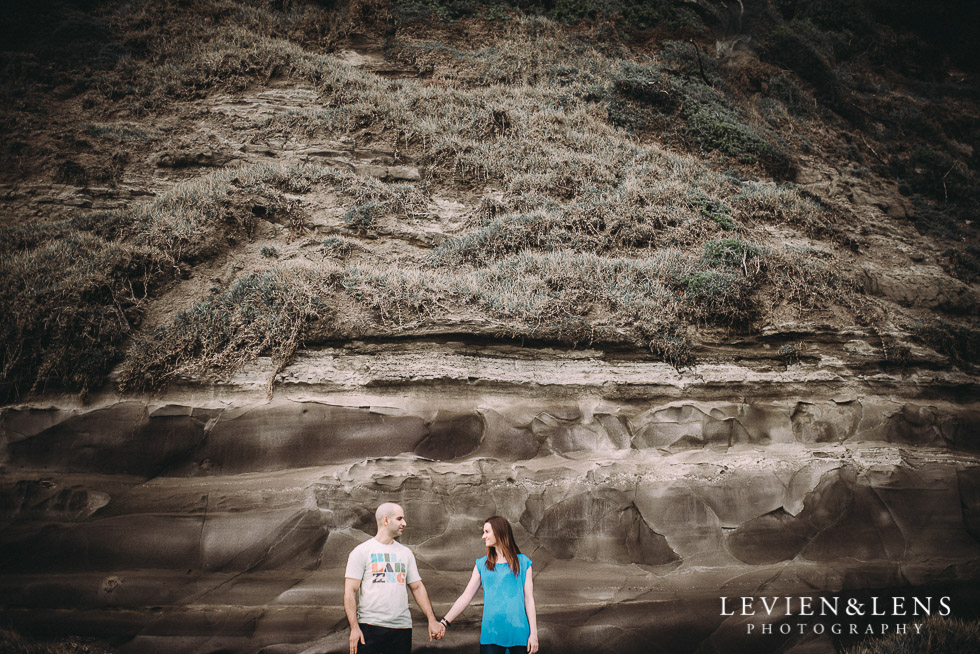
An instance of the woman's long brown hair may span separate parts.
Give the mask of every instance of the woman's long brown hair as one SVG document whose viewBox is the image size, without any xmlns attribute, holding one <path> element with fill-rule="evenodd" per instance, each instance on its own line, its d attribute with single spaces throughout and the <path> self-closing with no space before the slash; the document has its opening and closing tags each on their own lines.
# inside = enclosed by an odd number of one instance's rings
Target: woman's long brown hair
<svg viewBox="0 0 980 654">
<path fill-rule="evenodd" d="M 491 526 L 497 545 L 502 551 L 505 559 L 514 575 L 518 576 L 520 572 L 520 563 L 518 557 L 520 552 L 513 535 L 512 529 L 506 518 L 499 516 L 493 516 L 483 522 Z M 487 570 L 494 570 L 496 563 L 496 548 L 488 546 L 486 564 Z"/>
</svg>

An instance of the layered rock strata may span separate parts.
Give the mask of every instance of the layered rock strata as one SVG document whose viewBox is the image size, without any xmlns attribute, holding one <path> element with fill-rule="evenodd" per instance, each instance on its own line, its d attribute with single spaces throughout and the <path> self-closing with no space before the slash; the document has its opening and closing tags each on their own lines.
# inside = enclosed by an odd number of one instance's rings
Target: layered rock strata
<svg viewBox="0 0 980 654">
<path fill-rule="evenodd" d="M 67 399 L 4 408 L 0 415 L 2 478 L 0 482 L 0 611 L 4 622 L 28 633 L 72 633 L 110 638 L 127 652 L 343 652 L 348 648 L 342 597 L 344 563 L 350 550 L 373 533 L 373 509 L 384 500 L 403 504 L 409 525 L 402 540 L 413 548 L 439 613 L 459 594 L 480 551 L 483 519 L 497 513 L 512 521 L 521 549 L 532 558 L 542 640 L 550 652 L 647 652 L 832 651 L 846 639 L 829 632 L 832 615 L 806 618 L 799 634 L 759 636 L 763 624 L 796 624 L 792 605 L 744 616 L 720 598 L 807 596 L 850 599 L 884 595 L 948 597 L 954 614 L 971 617 L 980 610 L 975 584 L 980 577 L 980 413 L 971 379 L 949 376 L 923 384 L 874 376 L 857 379 L 816 367 L 791 370 L 797 382 L 780 384 L 779 374 L 719 367 L 681 374 L 654 364 L 604 362 L 584 356 L 527 360 L 405 353 L 373 359 L 375 368 L 324 351 L 305 355 L 284 371 L 275 397 L 251 389 L 248 374 L 258 385 L 261 362 L 229 384 L 178 388 L 158 398 L 101 397 L 85 407 Z M 473 651 L 478 641 L 480 597 L 442 642 L 430 646 L 416 628 L 417 650 Z M 416 366 L 431 372 L 428 379 L 406 372 Z"/>
</svg>

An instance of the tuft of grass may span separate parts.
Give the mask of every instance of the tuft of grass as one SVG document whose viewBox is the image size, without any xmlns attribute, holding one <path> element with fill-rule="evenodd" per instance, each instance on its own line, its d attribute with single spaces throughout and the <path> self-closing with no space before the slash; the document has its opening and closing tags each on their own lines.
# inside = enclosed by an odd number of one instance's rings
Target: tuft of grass
<svg viewBox="0 0 980 654">
<path fill-rule="evenodd" d="M 348 209 L 345 213 L 343 217 L 345 223 L 352 228 L 364 231 L 368 230 L 374 227 L 377 220 L 384 211 L 384 204 L 376 201 L 370 201 Z"/>
<path fill-rule="evenodd" d="M 717 150 L 744 163 L 759 163 L 769 172 L 781 178 L 789 177 L 795 167 L 786 152 L 772 143 L 774 137 L 767 137 L 757 128 L 749 126 L 733 109 L 729 108 L 720 94 L 694 81 L 689 85 L 688 98 L 680 112 L 687 121 L 687 133 L 706 151 Z"/>
<path fill-rule="evenodd" d="M 870 638 L 859 644 L 845 649 L 843 654 L 948 654 L 980 651 L 980 622 L 974 621 L 970 622 L 954 618 L 931 615 L 924 620 L 920 629 L 908 631 L 902 634 L 897 633 L 877 638 Z"/>
<path fill-rule="evenodd" d="M 974 281 L 980 278 L 980 246 L 971 243 L 966 245 L 962 249 L 954 248 L 948 248 L 943 254 L 950 261 L 951 274 L 969 283 Z"/>
<path fill-rule="evenodd" d="M 747 274 L 750 266 L 758 270 L 764 253 L 761 247 L 753 243 L 737 239 L 717 239 L 705 243 L 701 260 L 703 264 L 710 267 L 719 266 L 728 268 L 741 269 Z"/>
<path fill-rule="evenodd" d="M 66 220 L 50 222 L 29 221 L 18 224 L 0 226 L 0 253 L 8 255 L 36 248 L 79 232 L 90 233 L 109 241 L 130 233 L 133 220 L 132 214 L 117 210 L 109 211 L 95 211 L 83 213 Z"/>
<path fill-rule="evenodd" d="M 231 372 L 261 353 L 270 353 L 281 367 L 285 365 L 299 346 L 304 325 L 319 316 L 325 308 L 317 275 L 301 269 L 273 268 L 240 279 L 228 290 L 179 313 L 172 322 L 136 338 L 119 377 L 120 389 L 127 391 L 158 388 L 182 376 Z"/>
<path fill-rule="evenodd" d="M 83 133 L 90 137 L 124 142 L 128 141 L 143 142 L 150 140 L 152 134 L 141 127 L 122 124 L 89 124 L 83 128 Z"/>
<path fill-rule="evenodd" d="M 525 251 L 503 257 L 486 267 L 470 271 L 418 269 L 384 271 L 356 268 L 346 273 L 342 284 L 348 294 L 381 313 L 383 320 L 401 324 L 408 320 L 435 315 L 447 306 L 474 306 L 511 326 L 513 333 L 543 335 L 552 332 L 555 322 L 584 320 L 595 310 L 607 316 L 603 325 L 623 327 L 633 324 L 641 314 L 652 319 L 677 299 L 664 284 L 676 268 L 688 265 L 676 256 L 661 253 L 647 260 L 603 257 L 593 254 L 561 250 L 545 253 Z"/>
<path fill-rule="evenodd" d="M 896 157 L 891 167 L 895 175 L 903 180 L 903 184 L 908 191 L 921 194 L 932 200 L 946 204 L 965 204 L 975 211 L 980 204 L 980 193 L 977 189 L 976 174 L 962 161 L 940 150 L 922 145 L 914 146 L 905 156 Z"/>
<path fill-rule="evenodd" d="M 470 295 L 473 289 L 463 290 L 471 281 L 452 275 L 441 275 L 428 271 L 412 268 L 379 269 L 371 267 L 355 267 L 346 271 L 340 282 L 340 287 L 352 298 L 376 312 L 382 325 L 399 327 L 424 320 L 435 315 L 444 301 L 461 294 Z"/>
<path fill-rule="evenodd" d="M 421 69 L 433 67 L 433 59 L 448 58 L 457 65 L 457 69 L 439 75 L 451 76 L 452 82 L 470 88 L 492 85 L 531 85 L 561 89 L 570 96 L 579 93 L 588 86 L 604 83 L 609 59 L 604 53 L 600 40 L 583 35 L 572 39 L 560 25 L 541 17 L 521 16 L 505 25 L 501 39 L 474 50 L 459 49 L 436 42 L 399 43 L 391 52 L 392 57 Z"/>
<path fill-rule="evenodd" d="M 684 312 L 690 319 L 726 324 L 730 324 L 744 319 L 746 311 L 745 300 L 746 285 L 737 273 L 713 269 L 691 271 L 676 281 L 683 295 Z"/>
<path fill-rule="evenodd" d="M 732 206 L 745 216 L 768 223 L 783 223 L 799 227 L 814 235 L 820 236 L 832 235 L 837 231 L 838 216 L 815 196 L 792 184 L 777 184 L 770 182 L 747 182 L 731 199 Z"/>
<path fill-rule="evenodd" d="M 705 30 L 705 26 L 700 16 L 695 11 L 666 0 L 647 0 L 643 2 L 632 2 L 616 0 L 561 0 L 545 3 L 531 3 L 520 0 L 500 0 L 490 3 L 482 3 L 471 0 L 396 0 L 392 3 L 394 13 L 403 21 L 435 20 L 446 22 L 453 22 L 478 16 L 488 21 L 510 20 L 512 14 L 516 14 L 522 19 L 545 17 L 567 24 L 579 23 L 590 20 L 613 21 L 620 27 L 645 30 L 658 25 L 662 25 L 671 29 Z"/>
<path fill-rule="evenodd" d="M 98 643 L 89 638 L 71 637 L 55 640 L 31 638 L 7 629 L 0 629 L 0 653 L 9 654 L 109 654 L 115 650 L 102 643 Z"/>
<path fill-rule="evenodd" d="M 141 303 L 151 285 L 164 276 L 167 258 L 160 250 L 151 247 L 107 241 L 87 232 L 71 232 L 53 240 L 17 251 L 4 250 L 0 256 L 0 306 L 6 307 L 0 314 L 0 340 L 3 344 L 0 380 L 0 399 L 9 402 L 27 393 L 43 391 L 52 387 L 72 389 L 83 394 L 99 386 L 122 354 L 122 345 L 141 315 Z"/>
<path fill-rule="evenodd" d="M 980 365 L 980 329 L 975 325 L 962 325 L 949 322 L 940 318 L 932 321 L 917 321 L 911 327 L 912 333 L 924 342 L 950 358 L 957 363 L 969 365 Z"/>
<path fill-rule="evenodd" d="M 288 167 L 281 167 L 264 165 L 242 168 L 238 170 L 242 176 L 244 185 L 261 187 L 264 183 L 285 192 L 305 194 L 322 184 L 328 183 L 343 186 L 342 180 L 348 179 L 351 175 L 343 173 L 335 168 L 306 163 Z"/>
<path fill-rule="evenodd" d="M 357 269 L 348 272 L 343 284 L 349 294 L 381 313 L 382 320 L 401 325 L 407 321 L 431 318 L 447 306 L 474 305 L 511 327 L 513 333 L 578 343 L 584 325 L 592 338 L 616 334 L 630 342 L 648 344 L 655 352 L 669 352 L 674 360 L 687 362 L 687 355 L 682 355 L 678 326 L 685 321 L 726 325 L 746 319 L 753 306 L 745 299 L 749 282 L 737 272 L 701 268 L 677 252 L 661 251 L 640 260 L 564 250 L 539 253 L 526 250 L 500 258 L 484 268 L 468 272 L 415 270 L 382 272 Z"/>
<path fill-rule="evenodd" d="M 788 75 L 781 73 L 770 79 L 765 90 L 766 97 L 778 100 L 795 116 L 808 116 L 814 112 L 814 104 L 803 89 Z"/>
<path fill-rule="evenodd" d="M 773 249 L 768 250 L 763 272 L 768 287 L 766 292 L 772 305 L 782 304 L 795 307 L 801 318 L 809 309 L 834 305 L 854 309 L 858 301 L 853 281 L 841 276 L 831 261 L 822 261 L 797 248 L 787 246 L 781 250 Z"/>
<path fill-rule="evenodd" d="M 183 260 L 194 261 L 207 256 L 215 248 L 212 239 L 218 227 L 232 219 L 224 210 L 224 203 L 232 189 L 230 174 L 225 171 L 178 185 L 151 202 L 138 204 L 133 211 L 133 222 L 138 244 L 159 249 L 168 254 L 175 262 Z"/>
<path fill-rule="evenodd" d="M 622 63 L 618 71 L 610 72 L 612 93 L 609 97 L 607 110 L 610 121 L 634 134 L 644 130 L 672 129 L 674 111 L 679 107 L 679 114 L 686 122 L 685 133 L 705 151 L 718 151 L 745 164 L 758 163 L 770 173 L 781 178 L 789 177 L 795 169 L 790 157 L 780 144 L 777 136 L 764 127 L 750 125 L 744 116 L 722 93 L 711 85 L 711 81 L 723 86 L 717 68 L 704 65 L 705 58 L 689 45 L 691 51 L 676 43 L 661 52 L 665 62 L 675 64 L 672 69 L 663 70 L 655 63 Z M 681 56 L 679 52 L 691 52 L 690 58 Z"/>
<path fill-rule="evenodd" d="M 532 249 L 555 250 L 583 246 L 588 239 L 573 221 L 554 211 L 540 211 L 503 215 L 491 221 L 484 227 L 473 232 L 446 240 L 433 251 L 430 259 L 437 265 L 454 265 L 465 262 L 486 265 L 509 254 Z"/>
<path fill-rule="evenodd" d="M 388 183 L 372 178 L 362 177 L 350 172 L 334 171 L 322 175 L 320 179 L 330 181 L 334 189 L 353 200 L 354 205 L 345 212 L 343 219 L 348 226 L 359 231 L 367 231 L 376 227 L 379 219 L 388 216 L 409 220 L 422 218 L 428 215 L 428 198 L 423 187 L 405 183 Z M 316 175 L 307 174 L 302 186 L 314 185 L 320 180 L 314 181 Z"/>
<path fill-rule="evenodd" d="M 692 343 L 677 325 L 655 324 L 651 326 L 645 325 L 639 326 L 640 333 L 648 341 L 647 345 L 651 352 L 658 356 L 664 361 L 680 371 L 695 366 L 696 359 L 692 351 Z"/>
<path fill-rule="evenodd" d="M 775 62 L 791 70 L 814 86 L 819 96 L 834 105 L 839 102 L 841 93 L 841 84 L 827 56 L 819 50 L 820 36 L 818 32 L 814 32 L 812 25 L 804 21 L 791 21 L 791 23 L 775 25 L 770 34 L 769 54 Z"/>
<path fill-rule="evenodd" d="M 797 364 L 800 362 L 803 345 L 802 343 L 796 343 L 784 344 L 778 349 L 777 354 L 786 366 Z"/>
<path fill-rule="evenodd" d="M 345 258 L 359 248 L 356 242 L 342 237 L 328 237 L 321 242 L 321 249 L 326 256 L 331 256 L 341 258 Z"/>
<path fill-rule="evenodd" d="M 722 229 L 729 230 L 735 229 L 737 225 L 731 215 L 731 208 L 724 202 L 706 195 L 702 192 L 696 190 L 691 193 L 688 201 L 690 206 L 697 209 L 702 216 L 717 223 Z"/>
<path fill-rule="evenodd" d="M 620 69 L 611 75 L 613 89 L 619 95 L 626 98 L 655 106 L 666 112 L 672 111 L 677 105 L 678 98 L 671 88 L 669 77 L 654 64 L 650 63 L 645 65 L 631 62 L 624 62 Z"/>
<path fill-rule="evenodd" d="M 640 344 L 679 368 L 693 365 L 692 347 L 683 326 L 690 324 L 728 326 L 752 321 L 760 305 L 758 295 L 771 293 L 780 301 L 795 301 L 802 307 L 826 297 L 837 280 L 829 269 L 812 266 L 803 257 L 781 254 L 740 239 L 719 239 L 705 242 L 699 259 L 675 250 L 650 250 L 637 257 L 611 256 L 561 247 L 550 249 L 526 240 L 532 235 L 555 236 L 537 224 L 523 234 L 506 215 L 487 212 L 487 231 L 477 231 L 473 244 L 459 238 L 455 246 L 435 251 L 435 266 L 363 265 L 339 271 L 329 267 L 290 287 L 300 294 L 287 301 L 259 303 L 238 297 L 263 280 L 253 280 L 230 296 L 202 304 L 161 331 L 141 340 L 128 361 L 124 384 L 138 388 L 140 379 L 166 381 L 170 370 L 188 374 L 231 369 L 286 338 L 268 336 L 277 330 L 266 326 L 272 315 L 286 315 L 293 343 L 323 310 L 318 301 L 339 292 L 374 313 L 380 329 L 395 332 L 439 322 L 442 318 L 468 315 L 494 326 L 498 333 L 565 343 L 600 342 Z M 237 309 L 251 304 L 263 319 L 235 317 Z M 329 238 L 324 247 L 346 250 L 344 241 Z M 543 223 L 542 215 L 531 215 L 527 222 Z M 221 336 L 216 343 L 196 335 Z M 517 234 L 516 240 L 508 244 L 506 234 Z M 290 349 L 276 356 L 285 362 Z M 284 312 L 283 305 L 303 308 Z"/>
<path fill-rule="evenodd" d="M 698 77 L 706 84 L 714 88 L 720 88 L 726 92 L 732 90 L 728 87 L 720 62 L 715 58 L 703 52 L 698 45 L 691 41 L 668 40 L 661 43 L 659 57 L 663 64 L 667 68 L 676 76 L 686 78 Z"/>
<path fill-rule="evenodd" d="M 195 41 L 193 35 L 199 30 L 189 30 L 187 34 L 173 33 L 168 35 L 172 40 L 165 48 L 167 56 L 147 68 L 144 62 L 132 58 L 122 59 L 115 68 L 120 78 L 117 86 L 104 89 L 111 100 L 119 100 L 125 97 L 143 110 L 158 108 L 175 99 L 189 99 L 198 98 L 217 90 L 242 91 L 256 78 L 270 79 L 279 72 L 293 70 L 297 60 L 302 60 L 302 47 L 268 34 L 267 29 L 257 32 L 242 24 L 226 24 L 223 28 L 211 31 L 209 40 Z M 173 26 L 180 24 L 166 11 L 141 5 L 136 12 L 154 16 L 148 20 L 170 20 Z"/>
</svg>

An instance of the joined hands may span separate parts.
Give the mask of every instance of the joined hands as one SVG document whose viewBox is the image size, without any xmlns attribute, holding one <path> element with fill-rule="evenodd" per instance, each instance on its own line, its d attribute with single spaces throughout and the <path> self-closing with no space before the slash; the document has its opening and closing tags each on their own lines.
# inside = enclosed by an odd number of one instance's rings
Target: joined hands
<svg viewBox="0 0 980 654">
<path fill-rule="evenodd" d="M 430 642 L 433 640 L 441 640 L 445 636 L 446 628 L 443 624 L 434 620 L 429 620 L 429 632 Z"/>
</svg>

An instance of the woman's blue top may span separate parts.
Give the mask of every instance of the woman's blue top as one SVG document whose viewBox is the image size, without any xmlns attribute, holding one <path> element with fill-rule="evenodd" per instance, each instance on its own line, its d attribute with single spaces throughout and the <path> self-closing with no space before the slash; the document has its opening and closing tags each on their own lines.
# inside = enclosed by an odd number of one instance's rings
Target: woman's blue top
<svg viewBox="0 0 980 654">
<path fill-rule="evenodd" d="M 486 568 L 486 556 L 476 559 L 476 567 L 479 572 L 484 594 L 484 606 L 480 641 L 481 645 L 492 644 L 504 647 L 525 646 L 530 635 L 530 627 L 525 607 L 524 590 L 525 580 L 532 562 L 527 556 L 519 553 L 520 573 L 515 576 L 506 560 L 498 560 L 492 571 Z"/>
</svg>

